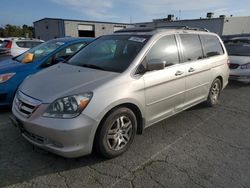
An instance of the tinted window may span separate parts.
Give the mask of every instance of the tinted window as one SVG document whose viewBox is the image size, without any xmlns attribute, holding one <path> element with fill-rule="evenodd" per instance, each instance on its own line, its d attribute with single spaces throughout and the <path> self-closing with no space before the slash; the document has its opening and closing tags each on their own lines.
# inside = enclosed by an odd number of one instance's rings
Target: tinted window
<svg viewBox="0 0 250 188">
<path fill-rule="evenodd" d="M 64 46 L 64 42 L 53 41 L 53 40 L 41 44 L 35 47 L 30 49 L 21 55 L 15 58 L 16 61 L 22 62 L 25 57 L 27 53 L 30 53 L 34 55 L 33 60 L 32 62 L 45 57 L 49 54 L 51 53 L 62 46 L 63 44 Z"/>
<path fill-rule="evenodd" d="M 203 55 L 201 43 L 198 35 L 190 34 L 184 34 L 180 35 L 180 36 L 183 48 L 184 54 L 184 62 L 191 61 L 195 61 L 203 58 Z"/>
<path fill-rule="evenodd" d="M 205 57 L 210 57 L 218 55 L 220 55 L 224 54 L 224 53 L 223 49 L 219 40 L 216 36 L 210 35 L 200 35 L 201 40 L 202 44 L 203 44 Z"/>
<path fill-rule="evenodd" d="M 166 66 L 172 65 L 178 63 L 179 63 L 179 57 L 178 50 L 175 37 L 176 36 L 172 35 L 170 36 L 166 36 L 158 40 L 150 50 L 146 57 L 146 59 L 147 61 L 155 59 L 159 59 L 163 61 L 166 61 Z"/>
<path fill-rule="evenodd" d="M 43 42 L 33 41 L 20 41 L 16 42 L 17 46 L 21 48 L 32 48 L 42 43 Z"/>
<path fill-rule="evenodd" d="M 66 60 L 67 59 L 74 54 L 84 47 L 87 44 L 85 43 L 76 43 L 78 44 L 73 44 L 67 47 L 62 49 L 51 57 L 44 63 L 43 63 L 42 67 L 46 67 L 56 64 L 54 63 L 58 63 L 59 62 L 55 60 L 58 59 L 58 58 Z"/>
<path fill-rule="evenodd" d="M 21 48 L 27 48 L 25 46 L 25 42 L 16 42 L 16 45 Z"/>
<path fill-rule="evenodd" d="M 225 46 L 229 55 L 234 56 L 250 56 L 250 41 L 242 42 L 237 42 L 233 41 L 232 43 L 227 42 L 226 44 L 225 42 Z"/>
</svg>

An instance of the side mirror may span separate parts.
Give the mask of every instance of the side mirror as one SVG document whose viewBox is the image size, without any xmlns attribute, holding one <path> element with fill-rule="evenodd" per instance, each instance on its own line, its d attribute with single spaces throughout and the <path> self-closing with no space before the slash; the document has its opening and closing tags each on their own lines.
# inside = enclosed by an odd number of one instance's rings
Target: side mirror
<svg viewBox="0 0 250 188">
<path fill-rule="evenodd" d="M 54 59 L 53 64 L 55 64 L 65 61 L 65 59 L 61 57 Z"/>
<path fill-rule="evenodd" d="M 22 58 L 22 63 L 24 63 L 24 64 L 32 62 L 34 57 L 34 54 L 30 53 L 26 53 L 23 59 Z"/>
<path fill-rule="evenodd" d="M 153 59 L 147 62 L 147 70 L 150 71 L 157 70 L 161 70 L 165 68 L 165 66 L 166 62 L 162 60 L 158 59 Z"/>
</svg>

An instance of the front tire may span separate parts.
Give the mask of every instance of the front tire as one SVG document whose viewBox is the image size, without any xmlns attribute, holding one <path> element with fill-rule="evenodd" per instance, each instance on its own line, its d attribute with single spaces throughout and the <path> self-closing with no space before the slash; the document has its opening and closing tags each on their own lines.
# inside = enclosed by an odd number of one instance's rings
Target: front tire
<svg viewBox="0 0 250 188">
<path fill-rule="evenodd" d="M 206 103 L 209 107 L 212 107 L 218 104 L 219 103 L 219 99 L 221 92 L 222 88 L 222 84 L 220 78 L 219 80 L 218 78 L 214 80 L 211 86 L 208 97 Z"/>
<path fill-rule="evenodd" d="M 103 156 L 107 158 L 113 158 L 120 155 L 126 151 L 132 143 L 136 133 L 137 127 L 137 122 L 136 117 L 132 110 L 129 109 L 125 107 L 120 107 L 122 108 L 117 108 L 111 111 L 101 124 L 100 127 L 97 132 L 95 146 L 98 152 Z"/>
</svg>

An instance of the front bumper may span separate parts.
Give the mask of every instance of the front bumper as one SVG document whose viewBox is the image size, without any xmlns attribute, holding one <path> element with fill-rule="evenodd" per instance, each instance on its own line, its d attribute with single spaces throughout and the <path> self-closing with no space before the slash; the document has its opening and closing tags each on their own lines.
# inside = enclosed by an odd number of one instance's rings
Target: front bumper
<svg viewBox="0 0 250 188">
<path fill-rule="evenodd" d="M 92 148 L 94 139 L 95 132 L 97 125 L 96 121 L 82 114 L 75 118 L 71 119 L 66 119 L 46 118 L 41 116 L 48 105 L 43 104 L 39 106 L 35 112 L 29 118 L 22 116 L 14 106 L 14 103 L 12 108 L 13 116 L 11 117 L 13 124 L 17 126 L 20 130 L 23 137 L 31 143 L 39 147 L 61 156 L 69 158 L 77 157 L 89 154 L 92 152 Z"/>
<path fill-rule="evenodd" d="M 250 82 L 250 69 L 232 69 L 231 68 L 230 73 L 229 79 L 232 80 L 240 81 L 245 82 Z"/>
</svg>

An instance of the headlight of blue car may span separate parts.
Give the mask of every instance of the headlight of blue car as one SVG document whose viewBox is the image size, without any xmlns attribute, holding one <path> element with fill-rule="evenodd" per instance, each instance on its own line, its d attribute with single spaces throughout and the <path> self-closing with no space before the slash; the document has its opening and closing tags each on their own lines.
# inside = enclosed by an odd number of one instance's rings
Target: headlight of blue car
<svg viewBox="0 0 250 188">
<path fill-rule="evenodd" d="M 6 82 L 13 77 L 16 73 L 6 73 L 4 74 L 0 74 L 0 83 L 2 83 Z"/>
</svg>

